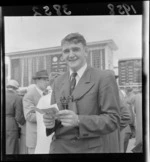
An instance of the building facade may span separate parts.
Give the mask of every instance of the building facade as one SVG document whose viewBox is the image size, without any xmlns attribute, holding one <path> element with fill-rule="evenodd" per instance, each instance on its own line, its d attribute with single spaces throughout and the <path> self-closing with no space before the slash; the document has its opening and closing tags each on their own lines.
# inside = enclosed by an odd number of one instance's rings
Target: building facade
<svg viewBox="0 0 150 162">
<path fill-rule="evenodd" d="M 65 62 L 62 57 L 61 51 L 61 47 L 60 46 L 56 47 L 55 47 L 39 49 L 34 50 L 17 52 L 7 53 L 6 54 L 10 59 L 10 73 L 11 79 L 13 79 L 17 80 L 22 87 L 25 87 L 31 84 L 32 84 L 32 77 L 37 71 L 45 69 L 47 70 L 49 74 L 52 72 L 63 72 L 67 71 L 67 66 Z M 113 71 L 113 51 L 117 50 L 118 49 L 116 45 L 113 40 L 105 40 L 107 41 L 103 41 L 87 43 L 89 50 L 87 60 L 88 64 L 96 68 L 101 69 L 112 69 Z"/>
<path fill-rule="evenodd" d="M 142 62 L 141 58 L 134 58 L 132 59 L 122 59 L 118 61 L 118 65 L 119 81 L 119 86 L 123 88 L 127 87 L 140 88 L 141 88 L 142 84 Z"/>
</svg>

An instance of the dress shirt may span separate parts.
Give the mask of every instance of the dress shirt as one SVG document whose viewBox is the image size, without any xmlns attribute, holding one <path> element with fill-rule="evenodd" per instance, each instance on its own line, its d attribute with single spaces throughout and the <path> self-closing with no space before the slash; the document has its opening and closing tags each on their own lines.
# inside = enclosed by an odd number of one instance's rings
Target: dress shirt
<svg viewBox="0 0 150 162">
<path fill-rule="evenodd" d="M 79 69 L 76 73 L 77 73 L 76 80 L 76 86 L 77 84 L 85 71 L 87 67 L 87 62 L 84 66 Z M 70 77 L 74 71 L 73 72 L 70 68 Z"/>
</svg>

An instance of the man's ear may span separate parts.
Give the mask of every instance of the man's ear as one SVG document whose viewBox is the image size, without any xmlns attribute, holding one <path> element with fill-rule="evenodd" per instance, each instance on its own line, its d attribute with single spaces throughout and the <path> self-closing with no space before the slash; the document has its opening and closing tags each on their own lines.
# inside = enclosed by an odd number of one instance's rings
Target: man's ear
<svg viewBox="0 0 150 162">
<path fill-rule="evenodd" d="M 87 57 L 89 53 L 89 48 L 87 47 L 85 47 L 85 53 Z"/>
</svg>

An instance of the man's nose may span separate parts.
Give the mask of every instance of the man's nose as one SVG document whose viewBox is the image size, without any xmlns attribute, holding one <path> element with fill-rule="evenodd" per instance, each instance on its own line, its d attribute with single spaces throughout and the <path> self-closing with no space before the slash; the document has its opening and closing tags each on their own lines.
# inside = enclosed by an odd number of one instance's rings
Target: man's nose
<svg viewBox="0 0 150 162">
<path fill-rule="evenodd" d="M 69 56 L 70 57 L 74 56 L 74 52 L 71 50 L 70 49 Z"/>
</svg>

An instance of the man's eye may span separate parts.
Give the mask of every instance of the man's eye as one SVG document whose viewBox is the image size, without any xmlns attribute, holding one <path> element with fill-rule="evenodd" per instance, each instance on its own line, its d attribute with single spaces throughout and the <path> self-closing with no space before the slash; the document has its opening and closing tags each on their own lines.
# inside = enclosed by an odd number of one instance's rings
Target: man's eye
<svg viewBox="0 0 150 162">
<path fill-rule="evenodd" d="M 67 49 L 62 52 L 64 53 L 69 53 L 70 51 L 71 50 Z"/>
<path fill-rule="evenodd" d="M 73 53 L 74 52 L 77 52 L 81 49 L 77 48 L 72 48 Z"/>
</svg>

